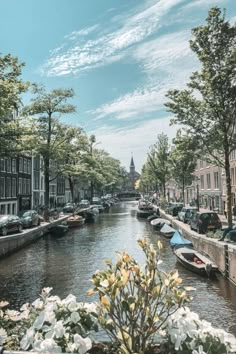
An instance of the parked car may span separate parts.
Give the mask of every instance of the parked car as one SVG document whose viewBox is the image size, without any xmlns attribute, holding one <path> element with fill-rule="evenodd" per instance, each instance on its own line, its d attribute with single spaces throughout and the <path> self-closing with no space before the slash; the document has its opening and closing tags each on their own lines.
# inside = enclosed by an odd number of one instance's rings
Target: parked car
<svg viewBox="0 0 236 354">
<path fill-rule="evenodd" d="M 8 233 L 15 232 L 15 231 L 22 232 L 23 228 L 22 222 L 21 222 L 19 217 L 15 215 L 0 215 L 0 232 L 2 236 L 6 236 Z"/>
<path fill-rule="evenodd" d="M 26 228 L 34 226 L 39 226 L 41 221 L 39 214 L 34 210 L 29 210 L 24 212 L 20 215 L 19 216 L 21 221 L 24 228 Z"/>
<path fill-rule="evenodd" d="M 183 221 L 181 222 L 187 223 L 189 222 L 191 214 L 192 213 L 195 211 L 197 211 L 197 208 L 193 207 L 184 207 L 178 214 L 178 220 Z"/>
<path fill-rule="evenodd" d="M 222 228 L 222 224 L 219 217 L 217 213 L 212 211 L 206 212 L 198 212 L 194 214 L 190 222 L 190 228 L 195 230 L 199 233 L 205 233 L 208 231 L 215 231 Z"/>
<path fill-rule="evenodd" d="M 92 205 L 101 205 L 101 199 L 98 197 L 93 197 L 92 200 Z"/>
<path fill-rule="evenodd" d="M 76 208 L 76 204 L 74 203 L 67 203 L 63 208 L 63 212 L 65 213 L 69 213 L 74 212 Z"/>
<path fill-rule="evenodd" d="M 181 211 L 183 207 L 183 203 L 177 203 L 173 204 L 170 208 L 169 206 L 169 214 L 173 216 L 177 216 L 180 211 Z"/>
<path fill-rule="evenodd" d="M 87 208 L 91 205 L 90 204 L 89 200 L 83 199 L 85 200 L 81 200 L 81 202 L 79 204 L 79 208 Z"/>
</svg>

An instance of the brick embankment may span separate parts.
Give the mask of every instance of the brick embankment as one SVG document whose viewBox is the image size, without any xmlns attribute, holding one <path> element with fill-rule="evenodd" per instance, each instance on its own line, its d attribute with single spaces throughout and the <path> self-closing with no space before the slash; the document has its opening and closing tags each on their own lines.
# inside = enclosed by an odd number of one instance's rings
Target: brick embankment
<svg viewBox="0 0 236 354">
<path fill-rule="evenodd" d="M 55 220 L 54 220 L 50 223 L 42 222 L 40 226 L 28 229 L 24 229 L 22 233 L 10 234 L 6 236 L 1 236 L 0 239 L 0 258 L 4 257 L 18 250 L 28 244 L 34 241 L 48 233 L 51 226 L 61 224 L 61 222 L 67 219 L 70 215 L 67 215 Z"/>
<path fill-rule="evenodd" d="M 217 239 L 209 238 L 190 229 L 189 225 L 183 223 L 179 221 L 174 217 L 167 214 L 162 210 L 160 210 L 161 217 L 165 218 L 171 221 L 173 227 L 177 230 L 179 230 L 182 235 L 193 243 L 195 249 L 208 255 L 211 260 L 215 262 L 221 272 L 232 282 L 236 285 L 236 244 L 225 242 L 221 242 Z"/>
</svg>

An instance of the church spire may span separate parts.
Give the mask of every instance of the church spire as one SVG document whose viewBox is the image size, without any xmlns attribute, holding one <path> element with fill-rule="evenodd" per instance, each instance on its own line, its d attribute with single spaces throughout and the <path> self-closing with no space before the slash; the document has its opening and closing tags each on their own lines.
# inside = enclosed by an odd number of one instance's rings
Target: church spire
<svg viewBox="0 0 236 354">
<path fill-rule="evenodd" d="M 135 167 L 132 153 L 131 156 L 131 160 L 130 167 L 133 168 Z"/>
</svg>

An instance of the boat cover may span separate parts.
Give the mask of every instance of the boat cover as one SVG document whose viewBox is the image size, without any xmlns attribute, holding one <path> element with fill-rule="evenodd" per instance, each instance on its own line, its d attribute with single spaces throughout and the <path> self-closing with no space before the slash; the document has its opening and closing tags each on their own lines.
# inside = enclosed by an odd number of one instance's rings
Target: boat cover
<svg viewBox="0 0 236 354">
<path fill-rule="evenodd" d="M 182 236 L 178 231 L 175 231 L 175 232 L 171 239 L 170 238 L 170 243 L 171 247 L 181 246 L 183 245 L 190 246 L 194 247 L 193 246 L 192 242 L 188 240 L 183 237 Z"/>
<path fill-rule="evenodd" d="M 155 226 L 162 223 L 165 224 L 163 223 L 167 224 L 171 224 L 170 223 L 168 220 L 160 218 L 157 218 L 151 221 L 151 225 Z"/>
<path fill-rule="evenodd" d="M 175 229 L 170 226 L 166 224 L 163 224 L 165 225 L 161 228 L 160 232 L 168 234 L 168 233 L 175 232 Z"/>
</svg>

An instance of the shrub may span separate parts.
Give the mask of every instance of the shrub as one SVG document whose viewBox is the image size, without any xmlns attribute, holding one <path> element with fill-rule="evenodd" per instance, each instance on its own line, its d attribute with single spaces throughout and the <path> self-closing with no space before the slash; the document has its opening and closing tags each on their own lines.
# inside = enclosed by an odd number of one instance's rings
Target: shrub
<svg viewBox="0 0 236 354">
<path fill-rule="evenodd" d="M 150 345 L 155 336 L 171 314 L 172 314 L 189 299 L 185 291 L 178 288 L 181 281 L 176 270 L 167 274 L 159 269 L 160 262 L 159 253 L 154 249 L 153 245 L 148 245 L 145 240 L 139 240 L 138 243 L 145 255 L 146 259 L 145 267 L 142 269 L 134 259 L 125 252 L 118 253 L 119 257 L 118 261 L 113 265 L 110 261 L 106 261 L 108 270 L 98 271 L 93 275 L 92 281 L 94 285 L 93 289 L 89 290 L 88 294 L 98 293 L 100 300 L 98 306 L 98 320 L 102 327 L 108 334 L 112 341 L 119 343 L 121 353 L 144 353 Z M 158 243 L 158 249 L 161 250 L 161 243 Z"/>
</svg>

